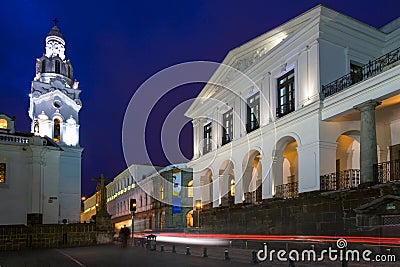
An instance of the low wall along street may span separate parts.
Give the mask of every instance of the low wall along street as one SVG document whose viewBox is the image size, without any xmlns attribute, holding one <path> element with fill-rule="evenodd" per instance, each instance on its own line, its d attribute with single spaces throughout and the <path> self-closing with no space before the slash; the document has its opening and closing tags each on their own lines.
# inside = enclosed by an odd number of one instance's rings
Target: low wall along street
<svg viewBox="0 0 400 267">
<path fill-rule="evenodd" d="M 93 245 L 96 244 L 96 239 L 97 233 L 95 223 L 89 224 L 81 224 L 47 225 L 34 225 L 30 226 L 20 225 L 0 226 L 0 251 L 14 250 L 18 250 L 30 248 L 48 248 L 67 247 Z"/>
<path fill-rule="evenodd" d="M 253 234 L 288 235 L 362 235 L 396 237 L 400 237 L 400 196 L 399 192 L 400 184 L 394 183 L 377 185 L 365 188 L 326 192 L 313 192 L 300 194 L 298 198 L 290 199 L 269 199 L 253 205 L 237 204 L 231 207 L 202 210 L 200 214 L 200 223 L 202 231 L 212 233 Z"/>
</svg>

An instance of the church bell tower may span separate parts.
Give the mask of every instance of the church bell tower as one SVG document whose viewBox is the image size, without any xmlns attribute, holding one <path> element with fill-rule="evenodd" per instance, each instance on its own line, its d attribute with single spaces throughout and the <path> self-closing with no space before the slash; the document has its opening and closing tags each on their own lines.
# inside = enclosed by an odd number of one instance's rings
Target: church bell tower
<svg viewBox="0 0 400 267">
<path fill-rule="evenodd" d="M 73 68 L 69 59 L 66 59 L 65 52 L 65 41 L 59 29 L 56 24 L 58 20 L 54 19 L 55 24 L 45 39 L 45 54 L 36 60 L 36 74 L 31 86 L 29 115 L 31 119 L 31 130 L 35 135 L 48 136 L 61 146 L 66 146 L 79 147 L 79 111 L 82 106 L 80 95 L 81 91 L 78 87 L 78 83 L 74 78 Z"/>
<path fill-rule="evenodd" d="M 59 192 L 58 196 L 51 196 L 53 203 L 58 201 L 59 211 L 58 219 L 59 223 L 73 222 L 80 222 L 81 188 L 81 168 L 83 148 L 79 144 L 79 112 L 82 106 L 80 95 L 81 91 L 78 86 L 78 82 L 74 78 L 74 72 L 70 60 L 66 58 L 65 51 L 66 42 L 57 25 L 57 21 L 55 18 L 54 25 L 48 34 L 45 40 L 45 54 L 36 60 L 36 74 L 31 84 L 29 115 L 31 119 L 31 130 L 35 135 L 42 136 L 46 136 L 51 139 L 62 149 L 59 158 L 59 170 L 58 175 L 53 175 L 53 180 L 44 181 L 44 183 L 52 184 L 58 186 Z"/>
</svg>

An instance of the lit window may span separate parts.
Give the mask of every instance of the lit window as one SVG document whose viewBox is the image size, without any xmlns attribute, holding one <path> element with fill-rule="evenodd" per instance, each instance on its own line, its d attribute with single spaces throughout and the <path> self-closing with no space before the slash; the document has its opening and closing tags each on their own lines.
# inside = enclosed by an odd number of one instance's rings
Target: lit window
<svg viewBox="0 0 400 267">
<path fill-rule="evenodd" d="M 54 141 L 56 142 L 60 142 L 61 137 L 60 128 L 60 120 L 58 119 L 54 119 Z"/>
<path fill-rule="evenodd" d="M 8 123 L 6 119 L 2 118 L 0 120 L 0 129 L 7 129 L 8 127 Z"/>
<path fill-rule="evenodd" d="M 5 183 L 6 181 L 6 164 L 4 163 L 0 163 L 0 183 Z"/>
<path fill-rule="evenodd" d="M 260 95 L 261 94 L 257 93 L 247 99 L 247 122 L 246 127 L 247 133 L 249 133 L 259 128 L 260 108 Z"/>
<path fill-rule="evenodd" d="M 188 197 L 193 197 L 193 180 L 190 180 L 188 183 Z"/>
<path fill-rule="evenodd" d="M 294 70 L 292 70 L 279 78 L 278 79 L 278 88 L 277 86 L 278 95 L 277 116 L 278 118 L 290 113 L 295 110 L 295 98 L 294 91 L 295 93 L 294 82 Z"/>
<path fill-rule="evenodd" d="M 211 122 L 204 126 L 204 136 L 203 150 L 203 154 L 205 154 L 211 151 L 212 149 L 212 134 L 211 136 L 212 131 Z"/>
<path fill-rule="evenodd" d="M 231 108 L 231 110 L 223 114 L 223 125 L 222 145 L 229 143 L 232 140 L 233 136 L 233 111 Z"/>
</svg>

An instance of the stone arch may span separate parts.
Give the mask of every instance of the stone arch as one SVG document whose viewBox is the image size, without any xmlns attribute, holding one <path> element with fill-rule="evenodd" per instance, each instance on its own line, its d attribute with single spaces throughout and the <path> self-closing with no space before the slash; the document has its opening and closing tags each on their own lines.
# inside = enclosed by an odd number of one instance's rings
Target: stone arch
<svg viewBox="0 0 400 267">
<path fill-rule="evenodd" d="M 298 135 L 292 133 L 288 135 L 281 138 L 276 144 L 274 153 L 273 158 L 273 176 L 274 196 L 280 198 L 292 198 L 298 196 L 298 157 L 297 148 L 300 142 Z"/>
<path fill-rule="evenodd" d="M 262 189 L 261 185 L 262 181 L 262 166 L 261 159 L 262 155 L 261 151 L 256 148 L 251 150 L 247 153 L 243 159 L 242 165 L 243 173 L 242 178 L 242 182 L 244 198 L 244 203 L 254 203 L 262 201 Z"/>
<path fill-rule="evenodd" d="M 356 130 L 350 130 L 352 131 L 347 131 L 338 136 L 336 140 L 337 144 L 336 155 L 335 169 L 335 173 L 334 178 L 332 186 L 331 184 L 332 189 L 341 189 L 355 187 L 359 186 L 360 180 L 360 131 Z"/>
</svg>

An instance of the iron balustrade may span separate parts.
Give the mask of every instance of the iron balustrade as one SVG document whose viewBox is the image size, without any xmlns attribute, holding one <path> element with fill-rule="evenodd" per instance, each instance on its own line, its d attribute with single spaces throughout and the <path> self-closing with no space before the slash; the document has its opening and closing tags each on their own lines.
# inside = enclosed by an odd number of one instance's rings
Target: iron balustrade
<svg viewBox="0 0 400 267">
<path fill-rule="evenodd" d="M 293 98 L 291 101 L 284 103 L 286 104 L 279 105 L 276 109 L 276 114 L 277 118 L 283 117 L 284 116 L 294 111 L 295 109 L 295 102 Z"/>
<path fill-rule="evenodd" d="M 393 160 L 391 161 L 379 163 L 374 165 L 374 175 L 375 181 L 377 181 L 380 183 L 385 183 L 393 181 L 400 180 L 400 160 Z"/>
<path fill-rule="evenodd" d="M 285 199 L 294 198 L 298 197 L 298 182 L 294 182 L 285 184 L 275 186 L 275 193 L 274 197 L 276 198 L 280 198 Z"/>
<path fill-rule="evenodd" d="M 389 69 L 389 66 L 396 62 L 400 61 L 400 47 L 378 58 L 371 61 L 367 64 L 361 67 L 361 71 L 362 70 L 360 74 L 353 73 L 349 73 L 334 81 L 326 85 L 323 85 L 322 88 L 321 98 L 325 98 L 337 93 L 353 85 L 365 80 L 386 70 Z"/>
<path fill-rule="evenodd" d="M 356 188 L 360 183 L 360 170 L 358 169 L 350 169 L 342 171 L 326 174 L 321 176 L 320 179 L 320 187 L 321 191 L 342 190 L 340 189 Z"/>
<path fill-rule="evenodd" d="M 6 135 L 0 135 L 0 142 L 14 143 L 25 144 L 29 144 L 30 139 L 26 137 L 22 137 Z"/>
</svg>

